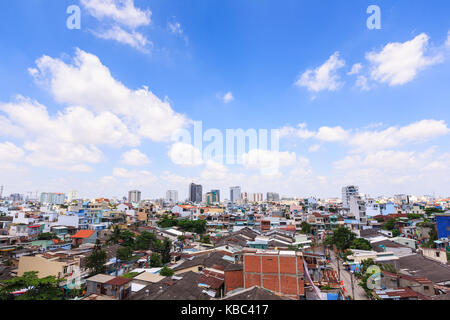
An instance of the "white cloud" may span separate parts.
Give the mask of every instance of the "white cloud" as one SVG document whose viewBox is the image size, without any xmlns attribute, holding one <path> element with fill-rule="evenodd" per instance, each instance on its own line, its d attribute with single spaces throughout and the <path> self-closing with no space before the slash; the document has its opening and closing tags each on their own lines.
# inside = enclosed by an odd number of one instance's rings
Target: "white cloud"
<svg viewBox="0 0 450 320">
<path fill-rule="evenodd" d="M 101 63 L 100 59 L 96 56 L 77 49 L 73 64 L 67 64 L 60 60 L 45 56 L 36 61 L 38 73 L 34 73 L 36 80 L 47 84 L 55 99 L 59 102 L 91 108 L 97 112 L 109 112 L 121 117 L 133 131 L 142 137 L 157 141 L 169 141 L 174 131 L 187 127 L 192 122 L 184 116 L 174 112 L 169 103 L 161 100 L 145 87 L 138 90 L 131 90 L 112 77 L 108 68 Z"/>
<path fill-rule="evenodd" d="M 322 145 L 317 144 L 312 146 L 307 150 L 312 153 L 319 151 L 319 150 L 321 146 Z"/>
<path fill-rule="evenodd" d="M 81 3 L 90 14 L 99 20 L 110 19 L 117 23 L 134 28 L 150 24 L 152 12 L 149 10 L 142 10 L 134 6 L 134 0 L 80 0 Z"/>
<path fill-rule="evenodd" d="M 355 133 L 347 142 L 358 151 L 381 150 L 401 146 L 410 143 L 422 143 L 438 137 L 446 135 L 450 133 L 450 129 L 443 120 L 439 121 L 435 120 L 424 120 L 402 127 L 392 127 L 379 131 L 371 131 L 369 130 Z"/>
<path fill-rule="evenodd" d="M 64 170 L 78 172 L 89 172 L 93 169 L 87 164 L 98 164 L 103 158 L 103 154 L 98 148 L 92 145 L 87 146 L 79 144 L 66 143 L 62 142 L 56 143 L 49 138 L 36 141 L 37 142 L 25 142 L 24 149 L 32 153 L 26 157 L 25 161 L 33 166 L 42 167 L 46 167 L 60 170 Z"/>
<path fill-rule="evenodd" d="M 6 142 L 4 143 L 0 143 L 0 163 L 16 162 L 20 162 L 24 160 L 25 152 L 14 144 L 10 142 Z"/>
<path fill-rule="evenodd" d="M 360 88 L 362 89 L 360 90 L 366 91 L 370 90 L 370 86 L 368 85 L 368 81 L 367 77 L 363 76 L 358 76 L 356 83 L 356 86 Z"/>
<path fill-rule="evenodd" d="M 57 142 L 99 145 L 106 145 L 118 147 L 126 145 L 135 146 L 139 144 L 139 138 L 130 132 L 127 127 L 117 116 L 110 112 L 105 111 L 101 112 L 97 115 L 83 107 L 70 107 L 54 116 L 50 116 L 46 107 L 33 100 L 19 96 L 16 102 L 4 104 L 0 104 L 0 110 L 7 114 L 9 119 L 8 121 L 21 130 L 23 135 L 30 139 L 35 138 L 45 140 L 50 140 Z"/>
<path fill-rule="evenodd" d="M 175 164 L 185 167 L 192 167 L 199 166 L 203 164 L 202 154 L 200 150 L 189 144 L 178 142 L 172 145 L 169 150 L 168 155 L 171 160 Z"/>
<path fill-rule="evenodd" d="M 305 140 L 314 137 L 316 133 L 312 131 L 310 131 L 306 129 L 307 125 L 306 123 L 302 123 L 297 126 L 297 128 L 288 127 L 284 127 L 280 129 L 279 134 L 280 132 L 280 138 L 285 137 L 294 136 Z"/>
<path fill-rule="evenodd" d="M 382 130 L 378 130 L 366 128 L 363 130 L 347 130 L 340 127 L 320 127 L 317 132 L 306 130 L 306 124 L 300 124 L 300 129 L 296 129 L 291 127 L 285 127 L 280 130 L 281 134 L 280 137 L 294 136 L 303 139 L 313 138 L 325 142 L 345 142 L 355 150 L 352 151 L 363 152 L 387 149 L 401 146 L 412 143 L 416 144 L 425 142 L 438 137 L 444 136 L 450 133 L 450 129 L 443 120 L 423 120 L 401 127 L 395 126 Z"/>
<path fill-rule="evenodd" d="M 336 71 L 345 66 L 345 61 L 339 58 L 339 52 L 335 52 L 323 65 L 313 70 L 310 69 L 301 75 L 295 84 L 300 87 L 306 87 L 310 91 L 315 92 L 319 92 L 324 90 L 333 91 L 337 90 L 341 88 L 344 82 L 340 82 L 340 78 Z"/>
<path fill-rule="evenodd" d="M 113 177 L 117 178 L 126 179 L 126 186 L 131 188 L 135 188 L 147 186 L 152 185 L 159 179 L 150 172 L 145 170 L 129 170 L 122 168 L 113 168 Z"/>
<path fill-rule="evenodd" d="M 344 141 L 349 138 L 349 133 L 341 127 L 339 126 L 337 127 L 321 127 L 317 133 L 315 137 L 319 140 L 327 142 L 331 142 Z"/>
<path fill-rule="evenodd" d="M 141 152 L 137 149 L 133 149 L 122 154 L 122 162 L 125 164 L 132 166 L 142 166 L 150 163 L 150 161 L 146 155 Z"/>
<path fill-rule="evenodd" d="M 215 182 L 216 181 L 220 181 L 226 179 L 229 174 L 229 172 L 228 168 L 224 165 L 210 160 L 211 161 L 207 161 L 205 169 L 202 171 L 200 176 L 202 179 Z"/>
<path fill-rule="evenodd" d="M 112 28 L 102 32 L 93 32 L 97 37 L 108 40 L 114 40 L 120 43 L 128 45 L 136 49 L 140 50 L 144 52 L 149 52 L 153 45 L 153 43 L 147 39 L 144 35 L 138 32 L 134 31 L 129 32 L 125 30 L 118 26 L 113 26 Z"/>
<path fill-rule="evenodd" d="M 427 67 L 442 62 L 443 60 L 441 55 L 430 57 L 425 55 L 428 50 L 428 45 L 429 37 L 424 32 L 411 40 L 403 43 L 389 43 L 379 52 L 373 51 L 366 54 L 366 58 L 371 64 L 371 78 L 381 83 L 387 83 L 391 86 L 402 85 L 415 79 L 418 73 Z"/>
<path fill-rule="evenodd" d="M 177 34 L 183 34 L 183 30 L 180 23 L 176 21 L 172 21 L 174 22 L 168 22 L 167 27 L 170 32 Z"/>
<path fill-rule="evenodd" d="M 354 75 L 359 74 L 363 67 L 361 63 L 357 63 L 353 65 L 351 71 L 346 74 L 348 75 Z"/>
<path fill-rule="evenodd" d="M 270 175 L 277 174 L 281 167 L 292 166 L 295 162 L 297 158 L 295 152 L 281 152 L 269 150 L 254 149 L 242 155 L 243 163 L 246 169 L 255 169 L 260 170 L 261 174 L 266 175 Z"/>
<path fill-rule="evenodd" d="M 450 29 L 448 32 L 447 39 L 445 44 L 446 48 L 450 49 Z"/>
<path fill-rule="evenodd" d="M 234 100 L 234 96 L 233 96 L 232 92 L 227 92 L 224 96 L 218 95 L 219 100 L 220 99 L 226 104 L 233 101 Z"/>
</svg>

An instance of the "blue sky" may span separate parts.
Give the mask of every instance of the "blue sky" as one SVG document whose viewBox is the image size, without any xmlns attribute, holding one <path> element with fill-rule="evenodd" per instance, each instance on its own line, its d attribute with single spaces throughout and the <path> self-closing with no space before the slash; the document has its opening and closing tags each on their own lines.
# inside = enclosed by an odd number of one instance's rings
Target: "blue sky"
<svg viewBox="0 0 450 320">
<path fill-rule="evenodd" d="M 375 196 L 402 193 L 448 195 L 450 166 L 449 120 L 450 30 L 448 1 L 369 1 L 284 1 L 200 0 L 142 1 L 84 0 L 78 1 L 18 0 L 1 2 L 0 79 L 0 163 L 5 169 L 0 175 L 6 193 L 36 191 L 77 191 L 83 196 L 124 196 L 129 189 L 141 189 L 147 198 L 163 197 L 167 189 L 179 190 L 181 199 L 187 195 L 187 184 L 192 181 L 203 184 L 206 190 L 219 188 L 227 195 L 229 186 L 240 185 L 245 192 L 277 191 L 286 196 L 339 196 L 341 186 L 348 183 L 359 184 L 362 192 Z M 202 121 L 204 129 L 283 129 L 279 153 L 257 153 L 266 161 L 276 157 L 281 163 L 280 174 L 270 177 L 261 173 L 261 164 L 228 165 L 203 159 L 191 164 L 180 165 L 174 158 L 193 149 L 169 140 L 170 133 L 178 128 L 192 129 L 192 121 Z M 374 3 L 381 8 L 381 30 L 368 30 L 366 8 Z M 66 26 L 68 5 L 78 5 L 81 9 L 81 30 L 69 30 Z M 77 107 L 80 114 L 93 117 L 92 122 L 68 116 L 71 107 Z M 36 125 L 31 111 L 39 109 L 47 115 Z M 136 91 L 147 86 L 150 98 L 136 98 Z M 159 119 L 146 109 L 165 110 Z M 129 96 L 115 96 L 122 90 L 130 92 Z M 348 74 L 355 64 L 361 64 L 352 75 Z M 95 68 L 88 67 L 87 61 L 94 61 Z M 106 125 L 111 118 L 117 126 Z M 224 101 L 227 92 L 232 99 Z M 77 66 L 73 58 L 81 59 Z"/>
</svg>

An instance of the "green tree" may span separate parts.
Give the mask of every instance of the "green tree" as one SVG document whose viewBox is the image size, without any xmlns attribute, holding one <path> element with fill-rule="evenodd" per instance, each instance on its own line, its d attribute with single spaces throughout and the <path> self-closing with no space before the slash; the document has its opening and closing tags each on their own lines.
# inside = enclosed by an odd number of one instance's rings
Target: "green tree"
<svg viewBox="0 0 450 320">
<path fill-rule="evenodd" d="M 169 263 L 171 260 L 170 252 L 172 247 L 172 242 L 167 238 L 165 238 L 162 244 L 162 249 L 161 253 L 162 263 L 163 264 Z"/>
<path fill-rule="evenodd" d="M 333 234 L 328 236 L 327 237 L 324 242 L 325 244 L 329 246 L 336 245 L 337 249 L 341 251 L 348 249 L 356 237 L 356 234 L 355 234 L 345 227 L 341 226 L 334 230 Z"/>
<path fill-rule="evenodd" d="M 59 288 L 59 281 L 53 275 L 45 278 L 39 279 L 37 275 L 39 272 L 25 272 L 23 276 L 17 277 L 7 280 L 1 282 L 3 286 L 0 286 L 0 300 L 62 300 L 63 296 L 62 289 Z M 18 296 L 13 296 L 11 293 L 23 289 L 29 289 L 25 294 Z"/>
<path fill-rule="evenodd" d="M 161 267 L 162 267 L 162 262 L 161 255 L 158 253 L 152 253 L 151 257 L 150 258 L 150 265 L 152 268 Z"/>
<path fill-rule="evenodd" d="M 400 236 L 401 233 L 400 233 L 399 229 L 395 228 L 392 230 L 392 233 L 393 237 L 397 237 Z"/>
<path fill-rule="evenodd" d="M 120 233 L 120 237 L 119 235 L 121 245 L 124 246 L 130 247 L 134 247 L 134 240 L 135 234 L 129 230 L 122 230 Z"/>
<path fill-rule="evenodd" d="M 350 246 L 351 249 L 366 250 L 372 250 L 372 247 L 369 241 L 363 238 L 355 238 Z"/>
<path fill-rule="evenodd" d="M 174 271 L 166 266 L 161 269 L 160 274 L 161 276 L 170 277 L 174 275 Z"/>
<path fill-rule="evenodd" d="M 437 208 L 432 207 L 434 208 L 425 208 L 425 212 L 428 216 L 434 213 L 440 213 L 445 212 Z"/>
<path fill-rule="evenodd" d="M 396 220 L 395 219 L 391 219 L 385 223 L 382 228 L 385 230 L 389 230 L 390 231 L 394 229 L 395 228 L 395 224 Z"/>
<path fill-rule="evenodd" d="M 206 244 L 211 244 L 210 236 L 208 235 L 203 235 L 205 236 L 201 236 L 201 238 L 200 242 Z"/>
<path fill-rule="evenodd" d="M 311 225 L 306 222 L 302 222 L 301 225 L 301 233 L 306 234 L 312 233 L 311 232 Z"/>
<path fill-rule="evenodd" d="M 131 247 L 122 247 L 117 250 L 117 258 L 121 260 L 122 261 L 128 261 L 131 259 L 133 251 Z"/>
<path fill-rule="evenodd" d="M 97 239 L 96 245 L 93 250 L 90 256 L 87 257 L 87 262 L 86 267 L 91 270 L 91 276 L 93 276 L 97 274 L 104 273 L 106 272 L 106 267 L 105 265 L 107 260 L 107 256 L 106 252 L 102 250 L 100 245 L 100 241 Z"/>
<path fill-rule="evenodd" d="M 119 243 L 120 237 L 120 229 L 118 225 L 115 225 L 112 232 L 107 241 L 107 243 L 114 244 L 115 244 Z"/>
<path fill-rule="evenodd" d="M 152 246 L 152 244 L 158 240 L 155 234 L 145 231 L 140 234 L 140 235 L 136 237 L 135 246 L 136 250 L 149 250 Z"/>
<path fill-rule="evenodd" d="M 57 239 L 59 238 L 55 235 L 57 234 L 51 233 L 42 233 L 38 235 L 38 240 L 48 240 Z"/>
</svg>

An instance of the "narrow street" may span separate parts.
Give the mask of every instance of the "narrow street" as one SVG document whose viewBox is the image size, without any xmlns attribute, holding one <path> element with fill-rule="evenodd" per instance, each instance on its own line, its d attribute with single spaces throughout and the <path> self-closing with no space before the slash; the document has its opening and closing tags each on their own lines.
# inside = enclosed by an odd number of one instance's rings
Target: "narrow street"
<svg viewBox="0 0 450 320">
<path fill-rule="evenodd" d="M 345 270 L 341 263 L 340 268 L 340 278 L 343 283 L 343 287 L 346 289 L 345 294 L 347 296 L 351 296 L 353 297 L 351 277 L 351 273 Z M 355 300 L 369 300 L 363 288 L 358 285 L 358 280 L 353 275 L 354 294 Z M 337 258 L 334 252 L 330 250 L 331 264 L 334 270 L 338 271 Z"/>
</svg>

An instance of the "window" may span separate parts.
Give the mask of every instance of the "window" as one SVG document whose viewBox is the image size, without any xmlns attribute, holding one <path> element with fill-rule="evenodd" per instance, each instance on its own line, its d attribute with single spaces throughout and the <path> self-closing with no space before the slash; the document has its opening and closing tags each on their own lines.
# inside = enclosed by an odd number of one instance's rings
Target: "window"
<svg viewBox="0 0 450 320">
<path fill-rule="evenodd" d="M 429 290 L 429 286 L 424 286 L 424 290 Z"/>
<path fill-rule="evenodd" d="M 440 252 L 436 252 L 436 257 L 440 257 Z"/>
</svg>

